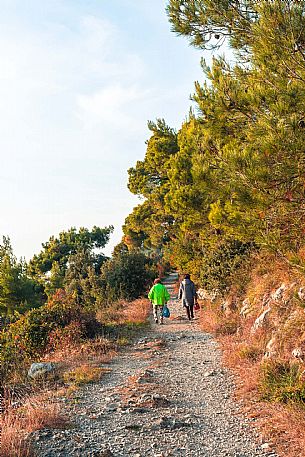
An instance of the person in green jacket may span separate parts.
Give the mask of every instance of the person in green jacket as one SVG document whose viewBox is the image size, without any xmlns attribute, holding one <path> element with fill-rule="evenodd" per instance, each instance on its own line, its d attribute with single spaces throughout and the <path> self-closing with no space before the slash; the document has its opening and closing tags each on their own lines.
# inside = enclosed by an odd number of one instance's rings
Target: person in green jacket
<svg viewBox="0 0 305 457">
<path fill-rule="evenodd" d="M 170 297 L 170 295 L 166 288 L 161 282 L 162 281 L 158 278 L 156 279 L 155 279 L 153 287 L 151 288 L 149 292 L 148 297 L 152 303 L 153 307 L 153 311 L 155 322 L 158 323 L 162 324 L 163 322 L 163 308 L 165 304 L 169 301 Z"/>
</svg>

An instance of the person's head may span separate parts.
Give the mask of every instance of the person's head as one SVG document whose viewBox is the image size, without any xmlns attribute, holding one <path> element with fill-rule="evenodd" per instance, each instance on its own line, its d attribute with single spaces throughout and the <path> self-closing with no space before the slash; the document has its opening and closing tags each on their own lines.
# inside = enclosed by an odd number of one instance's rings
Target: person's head
<svg viewBox="0 0 305 457">
<path fill-rule="evenodd" d="M 190 279 L 190 274 L 185 274 L 184 277 L 184 279 Z"/>
<path fill-rule="evenodd" d="M 154 285 L 157 284 L 161 283 L 161 279 L 160 278 L 156 278 L 154 281 Z"/>
</svg>

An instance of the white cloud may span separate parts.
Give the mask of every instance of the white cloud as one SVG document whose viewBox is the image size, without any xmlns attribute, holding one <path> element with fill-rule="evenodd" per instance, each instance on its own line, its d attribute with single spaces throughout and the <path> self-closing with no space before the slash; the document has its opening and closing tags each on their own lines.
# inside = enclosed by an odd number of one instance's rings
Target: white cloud
<svg viewBox="0 0 305 457">
<path fill-rule="evenodd" d="M 119 30 L 111 22 L 104 19 L 98 18 L 94 16 L 86 16 L 81 19 L 81 27 L 83 38 L 85 38 L 86 45 L 88 45 L 90 50 L 93 48 L 106 51 L 108 50 L 109 53 L 110 48 L 109 43 L 115 38 L 119 35 Z"/>
<path fill-rule="evenodd" d="M 89 15 L 80 17 L 72 26 L 51 22 L 43 29 L 17 27 L 13 24 L 2 27 L 0 18 L 0 139 L 1 175 L 6 179 L 0 179 L 0 202 L 3 216 L 0 222 L 0 234 L 11 234 L 17 253 L 30 257 L 49 236 L 73 225 L 105 225 L 116 223 L 119 234 L 123 219 L 122 208 L 114 209 L 119 201 L 130 200 L 126 186 L 126 165 L 120 158 L 131 130 L 138 132 L 140 114 L 136 114 L 138 106 L 148 96 L 148 92 L 142 88 L 145 66 L 140 57 L 126 49 L 122 32 L 109 21 Z M 28 222 L 20 227 L 20 222 L 25 216 Z M 112 134 L 119 126 L 120 136 Z M 133 103 L 135 108 L 128 111 Z"/>
<path fill-rule="evenodd" d="M 86 129 L 91 129 L 98 126 L 108 130 L 110 125 L 114 128 L 120 127 L 127 130 L 138 130 L 139 125 L 132 112 L 135 112 L 130 105 L 146 99 L 150 96 L 150 91 L 141 88 L 141 84 L 145 71 L 145 66 L 140 57 L 133 53 L 126 52 L 125 48 L 122 44 L 124 40 L 119 30 L 107 21 L 88 16 L 82 20 L 81 29 L 82 45 L 78 52 L 83 56 L 86 63 L 85 78 L 93 81 L 91 87 L 82 87 L 82 91 L 76 95 L 76 115 Z"/>
<path fill-rule="evenodd" d="M 0 154 L 1 158 L 0 195 L 1 214 L 0 233 L 11 235 L 17 255 L 31 256 L 49 236 L 71 226 L 116 225 L 116 242 L 120 235 L 120 226 L 136 201 L 129 193 L 126 186 L 128 168 L 144 155 L 147 136 L 146 121 L 159 116 L 177 124 L 187 111 L 188 101 L 182 102 L 187 87 L 186 97 L 192 90 L 192 77 L 188 60 L 181 56 L 187 78 L 182 76 L 173 47 L 167 48 L 168 35 L 166 19 L 160 20 L 163 0 L 155 3 L 148 0 L 120 0 L 113 5 L 109 0 L 88 2 L 68 0 L 39 1 L 3 0 L 0 21 Z M 113 20 L 105 19 L 103 12 L 107 12 Z"/>
<path fill-rule="evenodd" d="M 33 157 L 44 152 L 38 150 L 41 146 L 45 147 L 45 139 L 49 140 L 47 148 L 55 141 L 54 130 L 57 134 L 57 140 L 62 135 L 62 142 L 67 143 L 67 131 L 62 131 L 63 127 L 74 129 L 76 137 L 79 132 L 79 127 L 104 129 L 107 137 L 111 124 L 115 129 L 120 123 L 122 129 L 136 129 L 137 123 L 133 118 L 133 114 L 128 114 L 129 105 L 135 102 L 139 102 L 148 96 L 148 92 L 141 88 L 145 67 L 140 57 L 133 53 L 126 52 L 122 32 L 109 21 L 91 15 L 79 18 L 79 22 L 73 27 L 64 26 L 51 22 L 45 30 L 20 29 L 17 33 L 15 27 L 0 27 L 0 96 L 2 102 L 0 106 L 0 133 L 2 140 L 1 154 L 8 149 L 18 157 L 29 154 Z M 22 148 L 19 143 L 15 130 L 22 141 Z M 73 143 L 72 135 L 69 140 Z"/>
<path fill-rule="evenodd" d="M 131 109 L 130 105 L 146 99 L 151 96 L 150 91 L 142 90 L 133 85 L 124 87 L 120 84 L 110 85 L 89 95 L 79 95 L 77 99 L 79 110 L 78 116 L 83 122 L 86 127 L 92 127 L 98 125 L 107 125 L 110 123 L 112 126 L 134 131 L 141 130 L 143 126 L 139 125 L 139 119 L 135 116 L 129 114 L 136 110 Z"/>
</svg>

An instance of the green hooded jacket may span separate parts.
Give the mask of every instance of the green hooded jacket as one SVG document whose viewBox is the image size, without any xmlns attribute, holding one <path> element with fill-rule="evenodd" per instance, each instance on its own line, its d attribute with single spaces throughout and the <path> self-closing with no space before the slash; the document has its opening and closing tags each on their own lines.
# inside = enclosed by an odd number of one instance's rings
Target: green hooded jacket
<svg viewBox="0 0 305 457">
<path fill-rule="evenodd" d="M 153 305 L 163 306 L 163 305 L 169 301 L 170 297 L 170 295 L 166 288 L 163 284 L 159 283 L 153 286 L 149 292 L 148 297 L 151 301 Z"/>
</svg>

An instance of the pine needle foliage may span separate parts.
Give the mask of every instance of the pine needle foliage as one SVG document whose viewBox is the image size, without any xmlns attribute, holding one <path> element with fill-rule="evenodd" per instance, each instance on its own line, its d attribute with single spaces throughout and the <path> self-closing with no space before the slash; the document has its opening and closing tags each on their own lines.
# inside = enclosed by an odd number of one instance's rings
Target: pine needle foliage
<svg viewBox="0 0 305 457">
<path fill-rule="evenodd" d="M 286 0 L 265 1 L 251 0 L 170 0 L 166 9 L 174 32 L 187 38 L 193 45 L 202 49 L 219 49 L 223 43 L 231 47 L 235 59 L 233 63 L 215 55 L 210 66 L 202 62 L 204 82 L 196 82 L 193 97 L 197 113 L 190 112 L 177 134 L 162 121 L 150 124 L 152 135 L 148 141 L 145 158 L 129 171 L 129 189 L 143 200 L 126 220 L 124 231 L 128 248 L 153 249 L 158 250 L 182 271 L 193 272 L 199 279 L 206 267 L 206 259 L 217 255 L 217 247 L 240 246 L 240 252 L 236 252 L 237 259 L 252 247 L 256 249 L 265 248 L 301 269 L 305 268 L 304 262 L 299 254 L 304 245 L 305 205 L 305 19 L 305 3 Z M 207 272 L 205 282 L 213 284 L 213 278 Z M 232 262 L 232 273 L 239 264 L 237 260 Z M 228 276 L 228 271 L 225 267 L 222 274 Z"/>
</svg>

